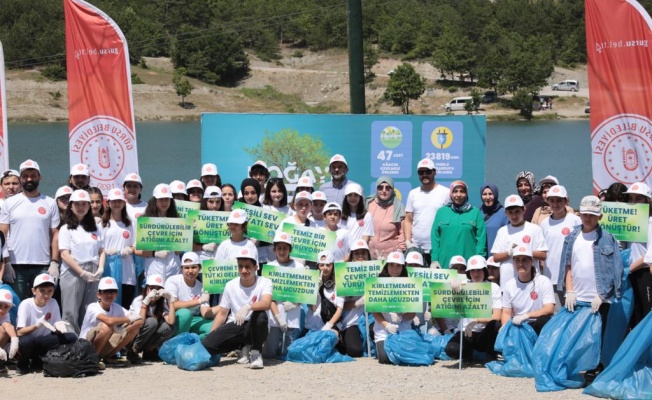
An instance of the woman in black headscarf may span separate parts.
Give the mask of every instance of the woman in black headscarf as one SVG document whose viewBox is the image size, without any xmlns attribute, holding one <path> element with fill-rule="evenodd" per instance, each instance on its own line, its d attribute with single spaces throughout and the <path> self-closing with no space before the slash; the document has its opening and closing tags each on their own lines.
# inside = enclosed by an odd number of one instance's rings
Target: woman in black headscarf
<svg viewBox="0 0 652 400">
<path fill-rule="evenodd" d="M 502 205 L 499 200 L 499 193 L 498 188 L 493 184 L 487 183 L 482 186 L 480 191 L 482 203 L 481 209 L 483 214 L 486 228 L 487 248 L 487 255 L 492 247 L 498 230 L 503 226 L 507 225 L 509 221 Z"/>
</svg>

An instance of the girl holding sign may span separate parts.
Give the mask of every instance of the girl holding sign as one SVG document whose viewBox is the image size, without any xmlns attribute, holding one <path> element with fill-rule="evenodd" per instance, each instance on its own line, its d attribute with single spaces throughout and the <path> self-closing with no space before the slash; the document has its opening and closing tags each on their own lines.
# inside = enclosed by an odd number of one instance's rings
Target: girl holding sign
<svg viewBox="0 0 652 400">
<path fill-rule="evenodd" d="M 290 210 L 288 203 L 288 196 L 286 188 L 282 178 L 272 178 L 267 181 L 262 208 L 265 209 L 280 212 L 287 214 Z M 269 246 L 259 247 L 259 256 L 264 253 L 265 258 L 268 262 L 276 259 L 275 251 Z"/>
<path fill-rule="evenodd" d="M 360 330 L 358 324 L 360 318 L 364 313 L 364 296 L 346 296 L 344 299 L 344 312 L 341 324 L 342 329 L 340 351 L 352 357 L 361 357 L 363 354 L 363 344 Z M 361 239 L 352 244 L 350 257 L 352 261 L 367 261 L 371 260 L 368 243 Z"/>
<path fill-rule="evenodd" d="M 323 213 L 326 224 L 322 229 L 335 232 L 336 233 L 335 246 L 332 252 L 335 262 L 346 261 L 350 260 L 349 247 L 350 241 L 348 233 L 348 230 L 339 226 L 342 211 L 339 204 L 332 202 L 325 205 Z"/>
<path fill-rule="evenodd" d="M 216 186 L 208 186 L 205 190 L 200 206 L 200 210 L 209 211 L 223 211 L 222 192 L 220 188 Z M 201 260 L 212 259 L 217 248 L 218 244 L 216 243 L 207 243 L 203 244 L 199 243 L 193 243 L 193 250 L 199 254 Z"/>
<path fill-rule="evenodd" d="M 345 198 L 342 205 L 342 225 L 348 230 L 352 241 L 362 239 L 368 242 L 374 234 L 373 216 L 367 212 L 364 200 L 362 196 L 363 192 L 362 187 L 356 183 L 349 183 L 345 188 Z"/>
<path fill-rule="evenodd" d="M 308 312 L 306 316 L 303 337 L 308 331 L 329 330 L 335 330 L 339 335 L 339 329 L 337 325 L 342 315 L 344 299 L 337 296 L 335 288 L 334 262 L 332 254 L 327 251 L 323 251 L 318 254 L 317 260 L 317 264 L 320 271 L 321 279 L 317 304 L 308 308 Z"/>
<path fill-rule="evenodd" d="M 391 363 L 384 349 L 384 343 L 387 336 L 393 334 L 411 329 L 411 324 L 416 314 L 414 313 L 373 313 L 375 321 L 373 330 L 379 363 L 386 364 Z M 388 255 L 386 263 L 378 277 L 408 277 L 408 273 L 405 264 L 405 259 L 402 253 L 398 252 L 393 252 Z"/>
</svg>

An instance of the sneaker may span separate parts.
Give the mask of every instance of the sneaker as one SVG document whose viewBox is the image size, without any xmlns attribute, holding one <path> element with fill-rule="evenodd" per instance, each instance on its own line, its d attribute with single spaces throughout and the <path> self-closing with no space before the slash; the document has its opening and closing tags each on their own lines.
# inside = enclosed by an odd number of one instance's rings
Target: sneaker
<svg viewBox="0 0 652 400">
<path fill-rule="evenodd" d="M 144 351 L 142 356 L 142 360 L 144 361 L 153 362 L 160 362 L 162 361 L 158 354 L 158 351 L 154 350 L 155 351 Z"/>
<path fill-rule="evenodd" d="M 105 364 L 101 359 L 98 363 L 98 369 L 100 370 L 104 370 L 106 369 L 106 365 Z"/>
<path fill-rule="evenodd" d="M 590 385 L 604 369 L 604 366 L 600 363 L 595 369 L 587 370 L 584 375 L 584 382 L 583 387 L 586 387 Z"/>
<path fill-rule="evenodd" d="M 246 364 L 250 362 L 249 357 L 251 346 L 244 346 L 242 349 L 241 357 L 235 362 L 238 364 Z"/>
<path fill-rule="evenodd" d="M 250 358 L 251 360 L 249 366 L 250 369 L 263 369 L 264 367 L 263 362 L 263 358 L 258 350 L 252 350 L 250 354 Z"/>
<path fill-rule="evenodd" d="M 113 356 L 104 359 L 104 362 L 106 366 L 117 367 L 121 367 L 129 365 L 129 361 L 124 357 L 119 357 Z"/>
<path fill-rule="evenodd" d="M 131 364 L 138 365 L 142 364 L 142 360 L 136 351 L 128 351 L 127 354 L 127 359 Z"/>
<path fill-rule="evenodd" d="M 4 375 L 8 374 L 9 369 L 7 367 L 4 361 L 0 361 L 0 375 Z"/>
</svg>

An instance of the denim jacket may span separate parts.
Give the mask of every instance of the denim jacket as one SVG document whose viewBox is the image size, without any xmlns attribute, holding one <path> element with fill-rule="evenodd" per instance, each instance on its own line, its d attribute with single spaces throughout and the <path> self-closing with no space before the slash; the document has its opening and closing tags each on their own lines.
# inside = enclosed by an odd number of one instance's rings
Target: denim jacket
<svg viewBox="0 0 652 400">
<path fill-rule="evenodd" d="M 623 272 L 623 266 L 620 254 L 618 243 L 612 234 L 605 232 L 598 225 L 597 232 L 597 238 L 594 243 L 593 249 L 597 292 L 603 301 L 611 299 L 614 296 L 619 299 L 621 295 L 620 289 Z M 565 286 L 566 266 L 571 265 L 573 245 L 576 239 L 582 232 L 582 225 L 573 228 L 575 229 L 565 238 L 560 265 L 560 271 L 558 281 L 558 290 L 564 290 Z"/>
</svg>

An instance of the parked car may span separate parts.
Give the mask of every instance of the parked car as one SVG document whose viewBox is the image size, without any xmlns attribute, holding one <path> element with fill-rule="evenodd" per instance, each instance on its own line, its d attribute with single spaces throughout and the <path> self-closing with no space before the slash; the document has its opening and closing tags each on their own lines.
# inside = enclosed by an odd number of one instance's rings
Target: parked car
<svg viewBox="0 0 652 400">
<path fill-rule="evenodd" d="M 558 90 L 564 90 L 577 92 L 578 91 L 580 86 L 578 81 L 576 80 L 565 80 L 561 82 L 556 84 L 552 84 L 552 89 L 553 91 Z"/>
<path fill-rule="evenodd" d="M 482 96 L 481 98 L 481 102 L 484 103 L 492 103 L 497 101 L 497 96 L 495 91 L 486 91 Z"/>
<path fill-rule="evenodd" d="M 584 111 L 586 114 L 590 114 L 590 101 L 587 101 L 585 105 L 585 109 Z"/>
<path fill-rule="evenodd" d="M 444 109 L 445 108 L 447 112 L 456 111 L 461 111 L 465 110 L 465 104 L 468 102 L 472 101 L 472 97 L 468 96 L 464 96 L 466 97 L 458 97 L 454 98 L 449 102 L 444 105 Z"/>
</svg>

